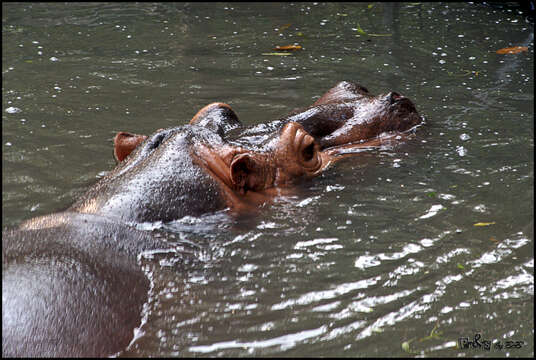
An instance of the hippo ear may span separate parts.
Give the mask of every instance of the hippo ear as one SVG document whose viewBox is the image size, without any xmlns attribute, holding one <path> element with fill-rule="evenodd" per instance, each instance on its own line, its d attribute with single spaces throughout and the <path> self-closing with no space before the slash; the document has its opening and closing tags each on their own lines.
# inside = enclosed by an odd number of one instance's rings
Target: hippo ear
<svg viewBox="0 0 536 360">
<path fill-rule="evenodd" d="M 190 121 L 190 125 L 196 125 L 205 127 L 217 133 L 223 137 L 226 132 L 238 127 L 242 126 L 236 114 L 228 104 L 222 103 L 212 103 L 207 105 L 197 112 L 197 113 Z"/>
<path fill-rule="evenodd" d="M 329 90 L 315 102 L 312 106 L 324 105 L 325 104 L 337 103 L 354 100 L 360 98 L 364 96 L 370 96 L 370 94 L 366 88 L 356 83 L 342 81 Z"/>
<path fill-rule="evenodd" d="M 259 190 L 263 189 L 266 179 L 265 180 L 264 168 L 260 160 L 250 153 L 243 153 L 234 157 L 230 166 L 230 177 L 233 184 L 244 194 L 247 190 Z"/>
<path fill-rule="evenodd" d="M 126 132 L 118 132 L 114 139 L 114 155 L 117 161 L 120 162 L 125 158 L 141 143 L 148 137 L 144 135 L 133 134 Z"/>
</svg>

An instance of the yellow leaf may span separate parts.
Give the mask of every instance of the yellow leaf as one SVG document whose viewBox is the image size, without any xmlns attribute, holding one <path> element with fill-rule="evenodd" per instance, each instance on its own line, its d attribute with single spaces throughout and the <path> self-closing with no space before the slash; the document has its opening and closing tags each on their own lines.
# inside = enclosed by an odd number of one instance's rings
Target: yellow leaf
<svg viewBox="0 0 536 360">
<path fill-rule="evenodd" d="M 281 31 L 282 31 L 290 27 L 291 25 L 291 23 L 287 23 L 289 24 L 282 25 L 279 29 Z"/>
<path fill-rule="evenodd" d="M 477 222 L 479 223 L 475 223 L 474 226 L 489 226 L 495 224 L 495 222 Z"/>
<path fill-rule="evenodd" d="M 291 53 L 287 52 L 274 52 L 270 53 L 262 53 L 262 55 L 271 56 L 287 56 L 292 55 Z"/>
<path fill-rule="evenodd" d="M 357 32 L 362 35 L 367 35 L 367 34 L 360 26 L 358 22 L 357 27 Z"/>
<path fill-rule="evenodd" d="M 358 33 L 358 34 L 362 35 L 375 36 L 391 36 L 391 34 L 371 34 L 366 32 L 361 28 L 359 23 L 357 23 L 357 27 L 356 29 Z M 355 35 L 358 36 L 360 35 Z"/>
</svg>

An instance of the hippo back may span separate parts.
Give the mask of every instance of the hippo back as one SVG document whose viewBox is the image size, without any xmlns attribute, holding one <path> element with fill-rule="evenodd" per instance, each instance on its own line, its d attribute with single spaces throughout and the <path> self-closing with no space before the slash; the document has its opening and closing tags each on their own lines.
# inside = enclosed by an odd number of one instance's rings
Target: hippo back
<svg viewBox="0 0 536 360">
<path fill-rule="evenodd" d="M 107 356 L 125 348 L 132 339 L 134 328 L 139 326 L 142 307 L 147 297 L 149 282 L 137 264 L 137 254 L 145 250 L 171 247 L 165 242 L 153 237 L 150 233 L 136 230 L 126 225 L 115 223 L 102 217 L 88 214 L 60 213 L 30 220 L 23 224 L 21 229 L 4 231 L 2 235 L 2 356 L 48 357 L 63 356 Z"/>
</svg>

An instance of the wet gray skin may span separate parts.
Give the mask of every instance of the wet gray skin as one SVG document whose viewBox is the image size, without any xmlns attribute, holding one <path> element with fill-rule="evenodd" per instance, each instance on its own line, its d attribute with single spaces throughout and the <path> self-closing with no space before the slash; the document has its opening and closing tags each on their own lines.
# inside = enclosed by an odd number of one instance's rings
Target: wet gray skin
<svg viewBox="0 0 536 360">
<path fill-rule="evenodd" d="M 225 202 L 214 179 L 192 159 L 192 154 L 198 144 L 210 144 L 214 147 L 222 146 L 223 140 L 217 132 L 202 126 L 192 125 L 186 125 L 159 131 L 151 136 L 133 152 L 129 158 L 118 165 L 115 169 L 83 195 L 69 210 L 84 213 L 97 213 L 104 216 L 118 218 L 124 221 L 146 222 L 175 220 L 187 215 L 197 216 L 203 213 L 219 210 L 225 207 Z"/>
<path fill-rule="evenodd" d="M 149 281 L 138 266 L 137 255 L 146 250 L 163 249 L 172 246 L 149 232 L 136 230 L 129 226 L 96 215 L 65 212 L 37 218 L 22 225 L 23 230 L 9 230 L 2 233 L 2 356 L 29 357 L 84 356 L 97 357 L 108 356 L 125 348 L 132 338 L 133 330 L 140 322 L 140 316 L 149 288 Z"/>
</svg>

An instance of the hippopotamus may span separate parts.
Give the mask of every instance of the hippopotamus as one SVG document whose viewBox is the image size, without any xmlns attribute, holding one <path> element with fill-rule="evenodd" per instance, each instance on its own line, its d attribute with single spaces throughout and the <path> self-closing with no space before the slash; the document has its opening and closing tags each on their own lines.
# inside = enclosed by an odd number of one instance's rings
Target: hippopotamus
<svg viewBox="0 0 536 360">
<path fill-rule="evenodd" d="M 284 117 L 266 124 L 244 127 L 231 107 L 224 103 L 212 103 L 201 109 L 187 124 L 159 130 L 148 136 L 121 132 L 114 139 L 114 154 L 118 162 L 114 169 L 88 189 L 74 204 L 64 211 L 27 220 L 14 229 L 4 231 L 2 238 L 2 356 L 106 356 L 116 354 L 127 347 L 140 323 L 142 307 L 147 298 L 149 283 L 137 261 L 137 256 L 144 251 L 175 248 L 173 242 L 157 236 L 152 232 L 137 229 L 136 224 L 147 222 L 169 222 L 188 215 L 193 216 L 226 209 L 232 214 L 238 214 L 270 199 L 277 191 L 318 175 L 338 159 L 357 153 L 364 148 L 377 147 L 386 139 L 405 135 L 424 121 L 409 99 L 395 92 L 373 97 L 364 86 L 349 82 L 340 82 L 305 110 L 296 110 Z"/>
</svg>

